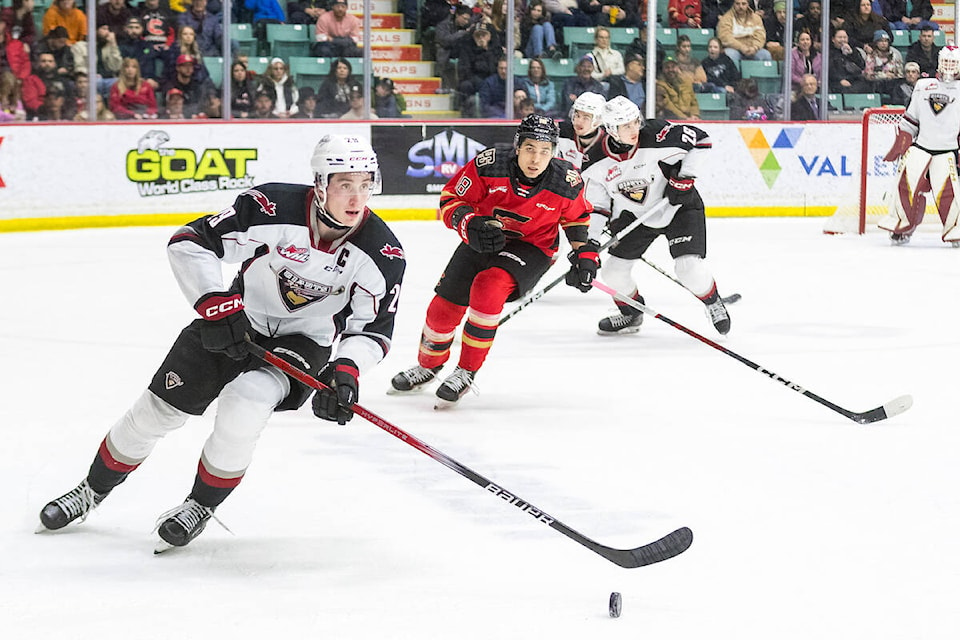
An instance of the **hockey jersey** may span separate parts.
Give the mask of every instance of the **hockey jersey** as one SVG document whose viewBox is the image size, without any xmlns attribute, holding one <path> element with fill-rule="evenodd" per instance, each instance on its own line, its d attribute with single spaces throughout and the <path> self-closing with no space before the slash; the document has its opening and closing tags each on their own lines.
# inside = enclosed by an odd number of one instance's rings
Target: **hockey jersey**
<svg viewBox="0 0 960 640">
<path fill-rule="evenodd" d="M 602 140 L 607 136 L 603 129 L 597 129 L 596 134 L 588 145 L 583 145 L 569 121 L 564 121 L 559 124 L 560 135 L 557 145 L 556 156 L 570 162 L 574 167 L 583 172 L 592 164 L 603 157 Z"/>
<path fill-rule="evenodd" d="M 481 152 L 448 181 L 441 193 L 440 209 L 444 224 L 453 229 L 452 216 L 460 207 L 467 207 L 481 215 L 496 217 L 503 225 L 503 232 L 508 240 L 519 239 L 536 246 L 551 257 L 559 247 L 559 227 L 563 228 L 569 241 L 586 241 L 591 205 L 586 201 L 583 180 L 579 172 L 565 159 L 552 158 L 547 168 L 534 185 L 526 186 L 520 178 L 521 172 L 515 161 L 516 155 L 511 147 L 491 147 Z"/>
<path fill-rule="evenodd" d="M 713 146 L 706 132 L 693 126 L 660 120 L 649 120 L 641 130 L 638 145 L 623 152 L 610 136 L 603 140 L 604 157 L 588 168 L 583 175 L 587 185 L 587 197 L 599 214 L 598 219 L 616 218 L 626 211 L 639 218 L 662 201 L 669 176 L 673 174 L 684 177 L 695 177 L 704 152 Z M 643 224 L 654 229 L 669 226 L 679 206 L 666 206 L 649 217 Z M 595 221 L 590 228 L 590 237 L 599 240 L 603 225 Z"/>
<path fill-rule="evenodd" d="M 239 195 L 231 207 L 189 223 L 172 236 L 167 251 L 178 284 L 192 306 L 205 294 L 225 290 L 221 263 L 241 263 L 232 289 L 241 291 L 246 313 L 254 329 L 266 336 L 302 334 L 327 347 L 340 338 L 337 356 L 351 358 L 364 371 L 383 359 L 390 347 L 405 261 L 402 247 L 386 224 L 367 208 L 362 221 L 344 236 L 329 244 L 315 235 L 313 228 L 314 191 L 311 186 L 273 183 L 258 186 Z"/>
<path fill-rule="evenodd" d="M 929 151 L 957 150 L 958 146 L 958 137 L 960 127 L 960 81 L 944 82 L 936 78 L 922 78 L 916 83 L 909 106 L 900 122 L 900 128 L 913 136 L 915 145 Z"/>
</svg>

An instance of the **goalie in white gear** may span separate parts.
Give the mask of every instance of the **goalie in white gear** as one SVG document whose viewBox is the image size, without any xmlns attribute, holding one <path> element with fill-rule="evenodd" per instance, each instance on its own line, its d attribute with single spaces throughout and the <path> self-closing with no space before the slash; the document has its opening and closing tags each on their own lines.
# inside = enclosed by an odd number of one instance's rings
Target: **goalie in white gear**
<svg viewBox="0 0 960 640">
<path fill-rule="evenodd" d="M 582 173 L 587 185 L 587 199 L 593 204 L 589 236 L 599 242 L 605 227 L 614 235 L 638 218 L 644 222 L 611 248 L 601 268 L 606 284 L 643 303 L 631 274 L 633 267 L 658 236 L 666 236 L 678 280 L 704 303 L 708 317 L 719 333 L 726 334 L 730 328 L 730 318 L 717 290 L 716 283 L 704 260 L 706 256 L 706 230 L 704 206 L 694 183 L 700 163 L 712 144 L 707 134 L 697 127 L 660 120 L 644 121 L 637 106 L 627 98 L 620 96 L 609 100 L 603 110 L 602 121 L 607 133 L 603 143 L 604 157 Z M 606 335 L 638 332 L 643 316 L 632 307 L 616 300 L 619 313 L 600 320 L 598 333 Z M 664 198 L 669 202 L 667 206 L 657 208 Z"/>
<path fill-rule="evenodd" d="M 568 120 L 560 123 L 560 136 L 558 141 L 556 155 L 568 161 L 582 172 L 603 156 L 601 142 L 605 136 L 601 124 L 601 115 L 607 100 L 601 95 L 591 92 L 583 92 L 575 101 L 571 108 Z"/>
<path fill-rule="evenodd" d="M 883 160 L 890 161 L 900 160 L 896 182 L 889 196 L 889 214 L 877 224 L 880 228 L 889 231 L 892 244 L 905 244 L 922 220 L 926 204 L 925 192 L 931 191 L 942 223 L 942 240 L 960 247 L 960 228 L 957 224 L 960 205 L 958 201 L 957 152 L 960 127 L 960 50 L 956 46 L 945 46 L 940 51 L 938 61 L 938 78 L 921 78 L 915 86 L 909 106 L 900 121 L 896 141 Z"/>
</svg>

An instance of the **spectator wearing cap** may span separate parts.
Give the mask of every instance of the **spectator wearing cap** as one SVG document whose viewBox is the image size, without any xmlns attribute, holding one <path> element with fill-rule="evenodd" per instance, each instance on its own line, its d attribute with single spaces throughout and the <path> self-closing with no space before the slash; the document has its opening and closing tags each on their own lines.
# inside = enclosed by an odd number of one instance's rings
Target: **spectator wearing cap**
<svg viewBox="0 0 960 640">
<path fill-rule="evenodd" d="M 274 112 L 274 94 L 269 91 L 258 91 L 255 96 L 254 101 L 254 109 L 250 116 L 251 119 L 268 120 L 277 118 Z"/>
<path fill-rule="evenodd" d="M 477 108 L 476 95 L 484 81 L 489 77 L 496 74 L 498 54 L 491 44 L 491 34 L 485 24 L 481 22 L 474 25 L 471 29 L 471 38 L 462 44 L 458 64 L 459 88 L 462 110 L 467 115 L 475 114 Z"/>
<path fill-rule="evenodd" d="M 375 87 L 374 106 L 375 112 L 379 118 L 403 118 L 396 94 L 393 80 L 389 78 L 381 78 L 376 83 Z"/>
<path fill-rule="evenodd" d="M 180 14 L 178 21 L 180 26 L 191 26 L 196 34 L 196 40 L 202 55 L 207 56 L 219 56 L 222 51 L 222 23 L 221 16 L 213 14 L 207 11 L 208 0 L 192 0 L 190 10 Z M 185 109 L 189 112 L 189 99 L 186 99 Z"/>
<path fill-rule="evenodd" d="M 116 36 L 120 36 L 128 20 L 132 15 L 131 10 L 127 7 L 126 0 L 108 0 L 98 6 L 96 12 L 96 17 L 97 25 L 107 25 Z"/>
<path fill-rule="evenodd" d="M 346 0 L 333 0 L 330 11 L 325 12 L 316 22 L 315 35 L 315 41 L 312 47 L 313 55 L 323 57 L 358 57 L 362 55 L 362 24 L 356 16 L 348 13 Z"/>
<path fill-rule="evenodd" d="M 331 65 L 328 75 L 320 85 L 317 95 L 318 107 L 323 118 L 338 118 L 349 110 L 350 87 L 360 84 L 360 82 L 352 76 L 352 66 L 349 61 L 344 58 L 337 58 Z"/>
<path fill-rule="evenodd" d="M 195 73 L 196 61 L 191 55 L 181 54 L 176 61 L 176 71 L 173 77 L 165 80 L 161 87 L 165 96 L 172 89 L 178 89 L 183 95 L 184 102 L 183 110 L 186 117 L 191 118 L 200 111 L 205 103 L 205 95 L 215 89 L 207 76 L 201 80 Z"/>
<path fill-rule="evenodd" d="M 456 68 L 450 61 L 459 58 L 462 44 L 469 41 L 471 36 L 470 29 L 472 12 L 470 8 L 464 5 L 457 5 L 453 13 L 437 25 L 435 29 L 436 52 L 436 66 L 437 74 L 441 77 L 444 88 L 449 90 L 457 87 Z"/>
<path fill-rule="evenodd" d="M 596 93 L 606 97 L 607 93 L 602 84 L 593 77 L 595 66 L 592 54 L 588 53 L 581 57 L 575 68 L 575 76 L 567 79 L 563 85 L 560 111 L 564 114 L 569 113 L 577 97 L 583 93 L 588 92 Z"/>
<path fill-rule="evenodd" d="M 625 71 L 623 55 L 617 50 L 610 47 L 611 36 L 608 27 L 597 27 L 594 34 L 594 47 L 592 51 L 595 67 L 592 75 L 596 80 L 605 81 L 612 75 L 623 75 Z"/>
<path fill-rule="evenodd" d="M 347 120 L 363 120 L 368 119 L 366 114 L 364 108 L 364 97 L 361 85 L 352 85 L 349 91 L 349 108 L 347 112 L 340 116 L 340 119 Z M 377 113 L 371 113 L 369 119 L 378 119 Z"/>
<path fill-rule="evenodd" d="M 159 85 L 157 73 L 157 62 L 159 58 L 159 52 L 143 38 L 143 25 L 138 17 L 132 15 L 124 26 L 122 33 L 118 37 L 118 45 L 122 58 L 133 58 L 138 61 L 142 77 L 150 83 L 153 89 L 157 89 Z"/>
<path fill-rule="evenodd" d="M 905 107 L 909 106 L 915 86 L 921 75 L 920 67 L 918 63 L 914 62 L 907 62 L 904 66 L 904 78 L 892 90 L 890 94 L 890 103 L 904 106 Z"/>
<path fill-rule="evenodd" d="M 637 54 L 628 54 L 625 58 L 625 73 L 618 76 L 610 76 L 609 83 L 608 99 L 623 95 L 639 107 L 643 113 L 646 98 L 645 89 L 645 67 L 643 57 Z"/>
<path fill-rule="evenodd" d="M 322 117 L 319 110 L 315 91 L 309 87 L 305 87 L 299 90 L 298 111 L 293 117 L 297 119 L 317 119 Z"/>
<path fill-rule="evenodd" d="M 38 42 L 36 48 L 35 55 L 42 53 L 51 53 L 54 57 L 58 68 L 58 72 L 62 75 L 72 76 L 75 70 L 75 61 L 70 47 L 68 43 L 69 40 L 67 30 L 62 26 L 57 26 Z"/>
<path fill-rule="evenodd" d="M 664 107 L 681 119 L 694 120 L 700 120 L 699 105 L 693 89 L 692 83 L 689 79 L 682 76 L 678 63 L 672 57 L 667 57 L 663 64 L 662 77 L 657 80 L 657 89 L 662 92 L 664 99 Z"/>
<path fill-rule="evenodd" d="M 188 119 L 184 109 L 185 99 L 183 92 L 175 87 L 166 92 L 165 97 L 165 107 L 163 111 L 163 118 L 170 120 L 183 120 Z"/>
<path fill-rule="evenodd" d="M 734 0 L 732 8 L 720 17 L 717 24 L 717 35 L 725 49 L 725 53 L 734 61 L 738 62 L 743 59 L 760 60 L 771 60 L 771 53 L 764 48 L 766 43 L 766 32 L 761 18 L 751 7 L 748 0 Z"/>
<path fill-rule="evenodd" d="M 64 90 L 57 86 L 49 86 L 43 98 L 43 102 L 37 113 L 37 120 L 42 121 L 57 121 L 68 120 L 72 118 L 72 114 L 68 114 L 65 109 L 66 99 Z"/>
<path fill-rule="evenodd" d="M 904 77 L 904 64 L 902 56 L 899 51 L 891 46 L 891 40 L 889 34 L 884 30 L 877 30 L 874 35 L 873 47 L 870 53 L 866 56 L 865 66 L 863 74 L 864 79 L 870 82 L 873 92 L 887 94 L 892 93 Z"/>
<path fill-rule="evenodd" d="M 846 28 L 849 42 L 851 46 L 861 48 L 866 54 L 870 54 L 875 40 L 874 35 L 877 30 L 887 31 L 892 40 L 892 32 L 886 19 L 873 11 L 871 0 L 859 0 L 858 11 L 846 20 Z"/>
<path fill-rule="evenodd" d="M 194 28 L 188 25 L 182 25 L 177 28 L 177 34 L 173 43 L 160 54 L 163 64 L 163 72 L 162 76 L 164 80 L 172 78 L 176 72 L 177 59 L 182 55 L 188 55 L 194 59 L 196 67 L 195 72 L 198 76 L 207 77 L 208 75 Z"/>
<path fill-rule="evenodd" d="M 257 91 L 266 90 L 272 91 L 275 97 L 274 112 L 278 118 L 286 119 L 295 115 L 298 110 L 299 91 L 293 79 L 290 75 L 287 63 L 279 57 L 273 57 L 267 69 L 261 78 Z"/>
<path fill-rule="evenodd" d="M 83 11 L 76 8 L 76 0 L 54 0 L 44 15 L 42 21 L 42 31 L 44 36 L 57 26 L 62 26 L 67 32 L 69 45 L 85 39 L 87 34 L 87 18 Z"/>
<path fill-rule="evenodd" d="M 119 77 L 110 90 L 109 105 L 110 109 L 118 119 L 127 120 L 137 120 L 152 119 L 157 117 L 157 106 L 153 87 L 141 77 L 139 62 L 134 58 L 124 58 Z"/>
<path fill-rule="evenodd" d="M 766 36 L 765 50 L 769 51 L 773 60 L 783 61 L 785 53 L 785 39 L 787 12 L 785 0 L 776 0 L 773 4 L 773 11 L 764 15 L 763 20 Z"/>
</svg>

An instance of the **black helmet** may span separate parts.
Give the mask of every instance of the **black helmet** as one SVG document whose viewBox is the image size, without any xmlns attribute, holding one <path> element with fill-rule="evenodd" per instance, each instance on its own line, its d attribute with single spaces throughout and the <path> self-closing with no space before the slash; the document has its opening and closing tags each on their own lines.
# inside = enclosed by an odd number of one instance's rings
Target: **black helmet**
<svg viewBox="0 0 960 640">
<path fill-rule="evenodd" d="M 531 139 L 549 142 L 556 147 L 559 137 L 559 127 L 555 121 L 551 118 L 540 114 L 529 114 L 522 119 L 516 131 L 514 143 L 515 148 L 518 149 L 522 140 L 527 139 Z"/>
</svg>

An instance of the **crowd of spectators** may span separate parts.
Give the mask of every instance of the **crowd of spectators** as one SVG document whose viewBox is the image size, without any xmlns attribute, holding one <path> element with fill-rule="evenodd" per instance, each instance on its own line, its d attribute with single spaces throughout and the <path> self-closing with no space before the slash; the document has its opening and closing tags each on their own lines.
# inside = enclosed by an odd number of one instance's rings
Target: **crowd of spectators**
<svg viewBox="0 0 960 640">
<path fill-rule="evenodd" d="M 875 93 L 888 104 L 906 104 L 917 78 L 936 74 L 937 50 L 931 0 L 837 0 L 831 4 L 827 41 L 822 33 L 820 0 L 794 0 L 789 12 L 785 0 L 670 0 L 659 19 L 674 29 L 708 29 L 715 35 L 699 53 L 684 34 L 668 49 L 658 42 L 655 64 L 646 62 L 646 3 L 636 0 L 516 0 L 516 15 L 508 16 L 505 0 L 395 0 L 407 27 L 417 27 L 427 59 L 432 59 L 444 92 L 465 117 L 504 118 L 507 111 L 506 73 L 514 58 L 528 58 L 527 73 L 515 76 L 513 107 L 565 118 L 577 96 L 588 90 L 609 97 L 623 95 L 645 110 L 647 73 L 656 75 L 656 115 L 680 119 L 699 119 L 698 94 L 719 93 L 732 119 L 782 118 L 782 94 L 763 93 L 755 78 L 741 76 L 743 60 L 781 61 L 790 56 L 797 119 L 817 115 L 820 85 L 826 80 L 830 93 Z M 91 81 L 97 90 L 96 119 L 219 118 L 226 107 L 233 118 L 358 118 L 364 115 L 363 83 L 349 61 L 363 55 L 362 21 L 348 11 L 346 0 L 235 0 L 231 22 L 252 24 L 261 56 L 268 52 L 267 26 L 283 22 L 311 25 L 310 54 L 332 59 L 329 75 L 317 86 L 298 86 L 287 60 L 275 56 L 258 75 L 234 42 L 229 76 L 231 103 L 225 107 L 204 60 L 222 55 L 224 37 L 221 0 L 107 0 L 98 5 L 95 37 L 96 78 L 87 78 L 87 20 L 75 0 L 53 0 L 38 22 L 33 0 L 15 0 L 0 12 L 0 121 L 89 119 L 88 96 Z M 403 101 L 388 78 L 374 78 L 371 117 L 401 117 Z M 592 51 L 582 52 L 563 40 L 565 27 L 594 27 Z M 571 58 L 572 75 L 555 79 L 548 76 L 548 62 Z M 636 27 L 638 36 L 627 45 L 613 45 L 612 32 L 623 27 Z M 910 46 L 893 47 L 895 30 L 914 30 L 920 35 Z M 793 19 L 793 42 L 785 42 L 787 19 Z M 830 47 L 829 66 L 821 63 L 823 46 Z M 507 51 L 510 30 L 515 50 Z"/>
</svg>

